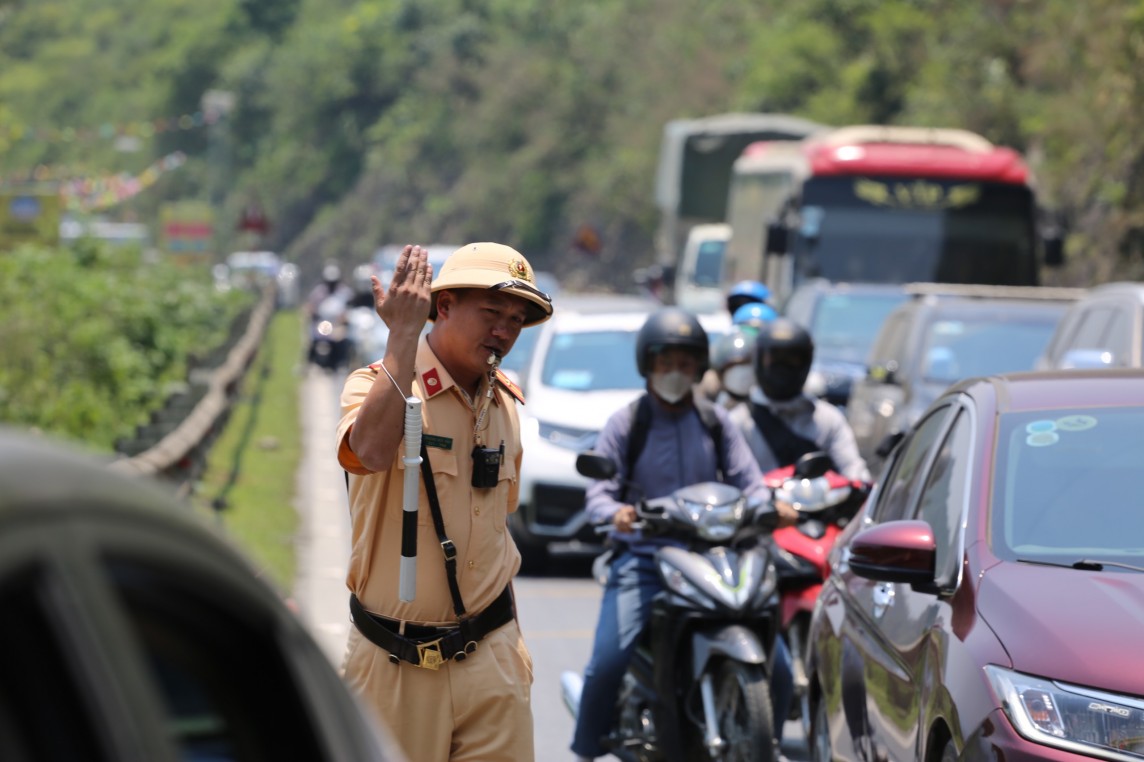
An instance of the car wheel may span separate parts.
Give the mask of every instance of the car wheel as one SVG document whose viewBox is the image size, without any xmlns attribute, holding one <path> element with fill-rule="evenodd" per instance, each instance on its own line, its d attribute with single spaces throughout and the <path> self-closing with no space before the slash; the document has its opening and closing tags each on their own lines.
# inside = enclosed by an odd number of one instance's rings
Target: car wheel
<svg viewBox="0 0 1144 762">
<path fill-rule="evenodd" d="M 826 700 L 825 696 L 820 696 L 814 707 L 814 714 L 809 737 L 810 741 L 810 754 L 812 762 L 829 762 L 832 758 L 832 748 L 827 713 Z"/>
</svg>

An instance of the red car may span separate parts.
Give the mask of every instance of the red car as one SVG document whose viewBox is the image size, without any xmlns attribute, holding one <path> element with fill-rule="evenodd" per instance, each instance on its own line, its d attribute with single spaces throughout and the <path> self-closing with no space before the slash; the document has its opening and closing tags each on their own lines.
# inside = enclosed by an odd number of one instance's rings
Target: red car
<svg viewBox="0 0 1144 762">
<path fill-rule="evenodd" d="M 832 570 L 813 613 L 809 639 L 812 713 L 811 753 L 814 760 L 1006 760 L 1144 760 L 1144 371 L 1104 370 L 1015 374 L 967 380 L 948 389 L 913 426 L 893 452 L 861 515 L 843 533 L 831 555 Z"/>
</svg>

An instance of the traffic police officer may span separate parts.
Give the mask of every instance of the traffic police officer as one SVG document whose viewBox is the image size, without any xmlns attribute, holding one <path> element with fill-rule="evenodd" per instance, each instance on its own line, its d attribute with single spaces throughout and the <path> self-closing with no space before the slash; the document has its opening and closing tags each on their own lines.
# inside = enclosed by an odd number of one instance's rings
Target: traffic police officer
<svg viewBox="0 0 1144 762">
<path fill-rule="evenodd" d="M 353 543 L 347 577 L 353 622 L 344 665 L 344 677 L 396 737 L 409 759 L 417 762 L 531 760 L 534 754 L 530 694 L 532 678 L 531 660 L 515 618 L 510 583 L 520 564 L 520 555 L 505 527 L 507 513 L 516 509 L 521 451 L 516 405 L 521 393 L 496 367 L 524 327 L 544 321 L 553 314 L 550 298 L 536 288 L 532 267 L 518 251 L 497 243 L 472 243 L 457 250 L 445 261 L 435 282 L 423 247 L 405 246 L 387 292 L 374 276 L 372 283 L 376 309 L 391 331 L 383 360 L 351 373 L 342 392 L 338 444 L 338 460 L 348 474 Z M 416 591 L 413 601 L 402 601 L 397 587 L 402 533 L 404 399 L 412 393 L 422 400 L 423 456 L 427 456 L 432 477 L 423 479 L 418 512 Z M 436 521 L 430 501 L 435 492 L 441 522 Z M 427 319 L 435 323 L 428 334 L 421 336 Z"/>
</svg>

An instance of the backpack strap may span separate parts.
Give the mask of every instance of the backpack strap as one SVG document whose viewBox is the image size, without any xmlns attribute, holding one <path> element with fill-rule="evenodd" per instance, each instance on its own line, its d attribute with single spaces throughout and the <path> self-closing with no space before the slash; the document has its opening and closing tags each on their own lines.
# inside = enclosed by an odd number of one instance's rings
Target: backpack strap
<svg viewBox="0 0 1144 762">
<path fill-rule="evenodd" d="M 749 400 L 750 412 L 764 440 L 782 467 L 796 463 L 799 458 L 808 453 L 818 451 L 822 449 L 817 443 L 796 433 L 767 406 Z"/>
<path fill-rule="evenodd" d="M 701 421 L 712 440 L 715 449 L 717 469 L 720 481 L 726 481 L 727 469 L 723 426 L 716 412 L 714 403 L 701 395 L 695 395 L 694 403 Z"/>
<path fill-rule="evenodd" d="M 644 448 L 650 431 L 652 413 L 650 396 L 645 393 L 640 396 L 629 405 L 632 420 L 628 440 L 625 463 L 625 482 L 621 496 L 621 501 L 628 503 L 629 486 L 636 461 Z"/>
</svg>

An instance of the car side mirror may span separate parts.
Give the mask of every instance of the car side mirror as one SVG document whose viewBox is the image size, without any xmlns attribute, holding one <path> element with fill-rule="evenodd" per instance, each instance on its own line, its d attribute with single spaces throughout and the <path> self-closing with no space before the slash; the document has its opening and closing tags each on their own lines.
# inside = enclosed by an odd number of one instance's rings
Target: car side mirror
<svg viewBox="0 0 1144 762">
<path fill-rule="evenodd" d="M 775 221 L 768 224 L 766 228 L 766 237 L 765 254 L 785 254 L 788 250 L 788 231 L 786 226 L 781 222 Z"/>
<path fill-rule="evenodd" d="M 936 544 L 933 532 L 928 523 L 918 520 L 896 520 L 868 527 L 855 535 L 848 546 L 849 553 L 848 566 L 858 576 L 876 581 L 906 583 L 920 590 L 932 588 L 934 582 L 936 566 Z"/>
<path fill-rule="evenodd" d="M 575 465 L 577 472 L 586 477 L 599 480 L 610 479 L 616 475 L 617 471 L 616 464 L 609 458 L 595 451 L 589 450 L 578 454 Z"/>
</svg>

